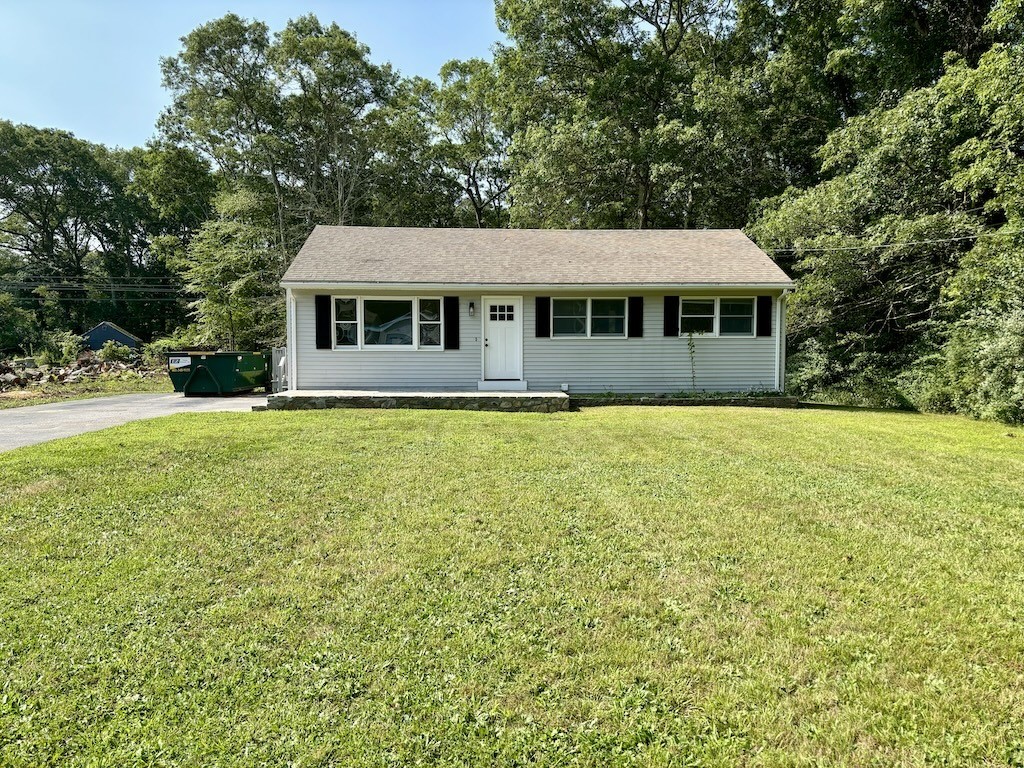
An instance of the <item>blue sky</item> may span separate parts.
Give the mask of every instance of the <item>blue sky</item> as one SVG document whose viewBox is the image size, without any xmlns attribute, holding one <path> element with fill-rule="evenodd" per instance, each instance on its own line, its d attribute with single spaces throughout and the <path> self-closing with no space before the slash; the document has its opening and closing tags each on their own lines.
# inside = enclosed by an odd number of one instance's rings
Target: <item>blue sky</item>
<svg viewBox="0 0 1024 768">
<path fill-rule="evenodd" d="M 266 22 L 274 32 L 282 28 L 289 18 L 312 12 L 324 22 L 335 21 L 370 47 L 374 62 L 390 61 L 402 74 L 435 77 L 441 65 L 451 58 L 490 57 L 491 46 L 501 36 L 494 23 L 493 0 L 307 0 L 301 3 L 239 0 L 0 0 L 0 119 L 68 130 L 81 138 L 110 145 L 130 146 L 142 144 L 153 135 L 156 119 L 169 100 L 160 83 L 159 58 L 177 53 L 181 37 L 202 23 L 231 12 Z"/>
</svg>

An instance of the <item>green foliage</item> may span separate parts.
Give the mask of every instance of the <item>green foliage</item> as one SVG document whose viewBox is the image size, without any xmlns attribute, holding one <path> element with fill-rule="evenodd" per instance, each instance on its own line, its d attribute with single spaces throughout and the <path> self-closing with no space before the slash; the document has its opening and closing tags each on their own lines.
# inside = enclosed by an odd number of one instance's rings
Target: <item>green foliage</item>
<svg viewBox="0 0 1024 768">
<path fill-rule="evenodd" d="M 1018 309 L 1004 314 L 996 315 L 977 313 L 966 320 L 956 324 L 939 352 L 919 361 L 903 378 L 902 382 L 916 403 L 929 410 L 965 413 L 976 417 L 1019 424 L 1024 423 L 1024 310 Z"/>
<path fill-rule="evenodd" d="M 79 353 L 85 347 L 82 337 L 70 331 L 56 331 L 44 334 L 41 348 L 33 351 L 38 362 L 45 365 L 58 366 L 70 365 L 76 361 Z"/>
<path fill-rule="evenodd" d="M 452 171 L 461 185 L 467 216 L 466 225 L 479 227 L 505 225 L 508 220 L 506 199 L 509 188 L 507 161 L 510 138 L 499 120 L 498 113 L 500 109 L 497 71 L 492 64 L 479 59 L 465 61 L 449 61 L 440 69 L 440 87 L 431 90 L 431 117 L 439 137 L 434 148 L 443 167 Z"/>
<path fill-rule="evenodd" d="M 523 226 L 590 227 L 649 227 L 700 226 L 724 221 L 728 215 L 722 210 L 706 220 L 697 213 L 705 196 L 716 196 L 716 187 L 698 169 L 707 158 L 700 141 L 693 96 L 696 74 L 710 67 L 721 45 L 718 8 L 702 3 L 636 3 L 623 6 L 602 0 L 569 3 L 564 0 L 503 0 L 495 6 L 500 27 L 512 43 L 499 48 L 497 59 L 506 122 L 514 129 L 509 159 L 512 175 L 512 221 Z"/>
<path fill-rule="evenodd" d="M 115 151 L 77 139 L 65 132 L 0 122 L 0 255 L 11 254 L 15 257 L 0 259 L 0 279 L 41 327 L 82 331 L 102 320 L 111 320 L 145 336 L 170 330 L 184 319 L 184 304 L 173 299 L 174 279 L 153 243 L 166 239 L 185 243 L 194 227 L 207 216 L 209 205 L 203 201 L 213 183 L 207 167 L 184 149 L 161 147 Z"/>
<path fill-rule="evenodd" d="M 166 367 L 168 355 L 173 352 L 195 350 L 216 350 L 218 346 L 205 343 L 200 343 L 198 340 L 204 333 L 197 325 L 193 324 L 188 326 L 183 326 L 170 335 L 156 339 L 143 347 L 143 360 L 147 367 L 157 369 Z"/>
<path fill-rule="evenodd" d="M 125 345 L 109 339 L 96 354 L 97 358 L 102 362 L 128 362 L 133 358 L 133 353 L 131 349 Z"/>
<path fill-rule="evenodd" d="M 182 275 L 189 291 L 201 297 L 191 304 L 198 329 L 193 341 L 199 344 L 230 349 L 258 349 L 283 343 L 284 303 L 279 283 L 287 264 L 286 258 L 277 245 L 271 203 L 267 196 L 247 190 L 220 194 L 215 203 L 216 216 L 204 223 L 181 258 L 174 265 Z"/>
<path fill-rule="evenodd" d="M 9 293 L 0 292 L 0 352 L 19 350 L 25 354 L 39 339 L 39 328 L 35 317 L 33 313 L 18 306 L 16 298 Z"/>
<path fill-rule="evenodd" d="M 988 418 L 1015 419 L 1011 348 L 995 340 L 1012 338 L 1010 331 L 994 328 L 992 319 L 1024 303 L 1024 203 L 1020 148 L 1024 143 L 1024 101 L 1017 86 L 1024 72 L 1024 48 L 996 45 L 974 65 L 951 57 L 946 73 L 933 86 L 909 92 L 897 105 L 853 119 L 831 135 L 819 154 L 828 179 L 806 190 L 791 190 L 767 204 L 750 231 L 758 242 L 791 267 L 799 278 L 790 325 L 795 344 L 790 362 L 791 380 L 804 393 L 830 396 L 844 390 L 863 401 L 890 402 L 903 396 L 921 407 L 956 410 Z M 983 359 L 989 371 L 983 385 L 979 379 Z"/>
<path fill-rule="evenodd" d="M 505 117 L 513 132 L 510 159 L 513 221 L 520 225 L 586 227 L 666 227 L 743 226 L 759 199 L 780 193 L 789 184 L 805 186 L 819 182 L 817 152 L 829 134 L 848 119 L 890 102 L 912 89 L 930 85 L 941 72 L 945 55 L 952 50 L 974 63 L 996 34 L 983 28 L 990 1 L 964 3 L 954 0 L 924 4 L 907 0 L 782 3 L 754 0 L 734 4 L 700 0 L 614 2 L 610 0 L 500 0 L 495 7 L 499 25 L 511 42 L 498 48 L 497 63 Z"/>
<path fill-rule="evenodd" d="M 1024 725 L 1020 620 L 1024 599 L 1020 558 L 1024 441 L 1001 426 L 952 417 L 828 410 L 606 407 L 556 415 L 407 411 L 176 415 L 0 455 L 1 646 L 5 656 L 0 761 L 6 765 L 387 765 L 588 767 L 745 766 L 1014 766 Z"/>
</svg>

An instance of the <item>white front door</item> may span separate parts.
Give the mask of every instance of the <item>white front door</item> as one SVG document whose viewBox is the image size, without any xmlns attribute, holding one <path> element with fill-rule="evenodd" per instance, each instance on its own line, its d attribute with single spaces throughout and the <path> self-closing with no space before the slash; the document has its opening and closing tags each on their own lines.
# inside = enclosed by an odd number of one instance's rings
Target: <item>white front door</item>
<svg viewBox="0 0 1024 768">
<path fill-rule="evenodd" d="M 522 297 L 483 297 L 484 380 L 522 380 Z"/>
</svg>

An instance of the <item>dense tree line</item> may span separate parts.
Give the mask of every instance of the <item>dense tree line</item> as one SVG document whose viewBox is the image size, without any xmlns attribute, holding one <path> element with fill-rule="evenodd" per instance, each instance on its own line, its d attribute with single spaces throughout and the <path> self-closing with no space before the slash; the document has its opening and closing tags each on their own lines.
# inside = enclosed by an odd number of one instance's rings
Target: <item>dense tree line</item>
<svg viewBox="0 0 1024 768">
<path fill-rule="evenodd" d="M 619 227 L 742 227 L 799 279 L 793 303 L 791 381 L 801 392 L 859 401 L 905 403 L 1014 420 L 1024 418 L 1024 299 L 1018 170 L 1022 149 L 1022 10 L 1018 0 L 558 0 L 496 0 L 496 17 L 505 38 L 492 61 L 452 61 L 435 81 L 402 77 L 339 26 L 304 15 L 274 34 L 265 24 L 228 14 L 184 36 L 180 53 L 160 63 L 171 103 L 159 122 L 159 140 L 142 149 L 109 150 L 54 131 L 0 123 L 0 307 L 5 317 L 0 345 L 10 347 L 51 330 L 110 318 L 149 338 L 173 334 L 179 342 L 253 347 L 280 341 L 283 330 L 279 277 L 315 223 L 420 226 Z"/>
</svg>

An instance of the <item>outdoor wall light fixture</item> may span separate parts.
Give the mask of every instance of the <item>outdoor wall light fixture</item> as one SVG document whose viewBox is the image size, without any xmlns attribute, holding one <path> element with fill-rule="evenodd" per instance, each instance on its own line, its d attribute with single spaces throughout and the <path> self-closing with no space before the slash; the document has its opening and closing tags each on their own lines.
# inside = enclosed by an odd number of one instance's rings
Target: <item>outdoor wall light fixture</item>
<svg viewBox="0 0 1024 768">
<path fill-rule="evenodd" d="M 471 318 L 475 315 L 475 302 L 471 301 L 468 305 L 468 313 Z"/>
</svg>

